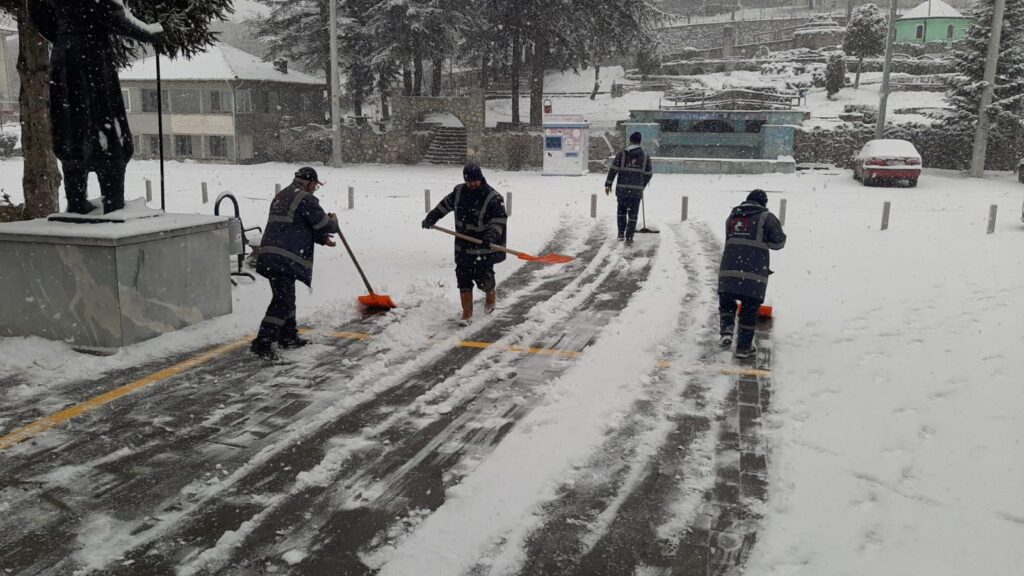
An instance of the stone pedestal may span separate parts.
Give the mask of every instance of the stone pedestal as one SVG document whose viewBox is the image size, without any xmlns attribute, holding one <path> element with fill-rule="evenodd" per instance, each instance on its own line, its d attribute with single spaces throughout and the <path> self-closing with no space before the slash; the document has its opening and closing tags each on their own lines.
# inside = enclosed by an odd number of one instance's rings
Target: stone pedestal
<svg viewBox="0 0 1024 576">
<path fill-rule="evenodd" d="M 79 350 L 104 353 L 231 312 L 232 304 L 229 265 L 228 217 L 169 214 L 118 223 L 78 224 L 38 220 L 0 225 L 0 336 L 34 336 L 63 341 Z"/>
</svg>

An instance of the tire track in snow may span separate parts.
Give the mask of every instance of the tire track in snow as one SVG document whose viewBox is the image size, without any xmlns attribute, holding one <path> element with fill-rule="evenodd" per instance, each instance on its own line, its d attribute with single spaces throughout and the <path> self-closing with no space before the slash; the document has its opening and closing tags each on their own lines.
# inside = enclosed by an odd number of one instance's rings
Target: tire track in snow
<svg viewBox="0 0 1024 576">
<path fill-rule="evenodd" d="M 671 369 L 654 369 L 647 375 L 646 396 L 638 400 L 587 464 L 576 471 L 559 490 L 557 498 L 542 508 L 540 525 L 527 537 L 518 574 L 632 574 L 650 555 L 657 555 L 670 541 L 658 535 L 658 526 L 687 507 L 693 507 L 707 481 L 713 413 L 721 401 L 710 388 L 720 388 L 721 379 L 700 368 L 722 354 L 717 345 L 717 300 L 714 296 L 719 248 L 707 228 L 675 227 L 687 281 L 674 337 L 664 348 L 660 359 L 672 362 Z M 472 572 L 480 575 L 504 572 L 491 570 L 489 561 Z"/>
</svg>

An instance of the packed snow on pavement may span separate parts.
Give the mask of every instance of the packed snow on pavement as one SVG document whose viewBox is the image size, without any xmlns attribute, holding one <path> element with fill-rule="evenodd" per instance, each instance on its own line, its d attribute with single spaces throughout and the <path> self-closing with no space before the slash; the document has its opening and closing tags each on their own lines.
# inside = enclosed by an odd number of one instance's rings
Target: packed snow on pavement
<svg viewBox="0 0 1024 576">
<path fill-rule="evenodd" d="M 773 411 L 765 417 L 772 447 L 768 507 L 747 571 L 752 574 L 1015 574 L 1024 559 L 1018 544 L 1024 534 L 1024 466 L 1019 457 L 1024 428 L 1020 318 L 1024 315 L 1024 224 L 1019 220 L 1024 189 L 1008 172 L 973 181 L 958 173 L 925 170 L 917 189 L 861 187 L 844 171 L 749 176 L 655 175 L 645 199 L 646 224 L 663 232 L 637 241 L 662 244 L 649 279 L 625 309 L 563 375 L 551 382 L 541 406 L 522 420 L 431 516 L 376 554 L 373 562 L 387 574 L 415 565 L 419 574 L 452 574 L 475 565 L 498 541 L 506 544 L 497 567 L 511 573 L 535 511 L 555 494 L 553 488 L 598 446 L 621 410 L 642 393 L 637 381 L 668 343 L 687 277 L 674 242 L 696 227 L 709 226 L 721 242 L 727 211 L 756 186 L 768 191 L 773 212 L 787 199 L 787 248 L 773 254 L 768 303 L 774 305 Z M 420 229 L 426 188 L 435 204 L 462 178 L 458 167 L 362 165 L 341 168 L 317 167 L 328 186 L 318 193 L 324 208 L 338 213 L 341 226 L 376 290 L 421 311 L 389 329 L 394 339 L 422 340 L 458 314 L 450 237 Z M 265 280 L 234 287 L 234 313 L 100 357 L 75 353 L 63 344 L 32 338 L 0 338 L 0 379 L 16 377 L 22 384 L 0 391 L 4 405 L 34 405 L 47 414 L 63 408 L 56 392 L 79 379 L 244 337 L 254 332 L 271 295 Z M 508 242 L 512 248 L 537 253 L 558 233 L 578 237 L 600 223 L 613 230 L 615 200 L 603 195 L 603 174 L 575 178 L 484 170 L 491 185 L 512 197 Z M 275 182 L 286 184 L 295 165 L 231 166 L 173 162 L 167 165 L 167 211 L 212 214 L 200 199 L 200 182 L 208 182 L 211 197 L 228 190 L 239 197 L 245 226 L 264 225 Z M 318 248 L 312 290 L 298 290 L 300 322 L 320 330 L 312 338 L 357 316 L 355 298 L 366 291 L 343 249 Z M 140 161 L 128 165 L 128 199 L 141 195 L 144 177 L 159 182 L 157 163 Z M 0 161 L 0 186 L 19 201 L 20 160 Z M 497 267 L 499 284 L 520 266 L 533 266 L 513 259 Z M 991 204 L 1000 206 L 995 234 L 984 233 Z M 890 229 L 879 230 L 883 201 L 892 201 Z M 512 490 L 494 479 L 505 475 L 531 479 Z M 599 193 L 598 222 L 589 219 L 590 195 Z M 680 223 L 681 197 L 689 196 L 690 220 Z M 356 188 L 355 209 L 346 209 L 346 187 Z M 0 420 L 0 434 L 25 423 Z M 285 560 L 298 562 L 304 551 L 296 549 Z M 29 306 L 30 302 L 0 301 L 2 306 Z M 96 540 L 94 553 L 101 558 L 105 543 Z"/>
</svg>

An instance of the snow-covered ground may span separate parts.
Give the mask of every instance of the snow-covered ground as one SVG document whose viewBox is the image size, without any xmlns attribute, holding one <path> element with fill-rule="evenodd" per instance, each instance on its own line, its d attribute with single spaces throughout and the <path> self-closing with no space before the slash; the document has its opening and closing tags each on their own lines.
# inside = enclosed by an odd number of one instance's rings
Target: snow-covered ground
<svg viewBox="0 0 1024 576">
<path fill-rule="evenodd" d="M 860 187 L 847 172 L 749 176 L 655 175 L 645 201 L 648 225 L 666 230 L 659 242 L 707 224 L 721 240 L 724 217 L 754 186 L 768 190 L 772 210 L 787 199 L 787 248 L 774 254 L 768 302 L 776 307 L 773 412 L 766 418 L 772 442 L 769 506 L 746 572 L 760 575 L 931 574 L 1018 574 L 1024 559 L 1024 464 L 1020 457 L 1024 429 L 1020 317 L 1024 317 L 1024 225 L 1020 220 L 1024 189 L 1008 172 L 973 181 L 957 173 L 926 170 L 917 189 Z M 664 243 L 648 284 L 623 322 L 613 324 L 615 337 L 631 345 L 628 363 L 595 342 L 596 355 L 584 355 L 549 390 L 541 408 L 515 428 L 479 470 L 488 475 L 523 465 L 521 447 L 542 446 L 546 453 L 530 489 L 495 494 L 496 485 L 469 477 L 435 514 L 379 562 L 414 563 L 422 574 L 437 573 L 455 558 L 483 558 L 479 544 L 512 536 L 549 495 L 578 450 L 597 444 L 609 415 L 608 398 L 567 388 L 599 374 L 621 375 L 621 366 L 654 365 L 660 344 L 648 340 L 665 328 L 652 311 L 677 307 L 671 287 L 684 279 L 670 261 L 685 252 Z M 328 186 L 319 193 L 323 206 L 338 213 L 344 231 L 376 289 L 402 304 L 428 302 L 457 314 L 450 239 L 421 229 L 424 188 L 430 188 L 435 203 L 461 178 L 458 167 L 372 165 L 317 169 Z M 48 392 L 76 379 L 241 337 L 255 330 L 270 296 L 265 280 L 234 287 L 234 313 L 100 358 L 74 353 L 62 344 L 31 338 L 0 338 L 0 379 L 20 374 L 25 384 L 0 391 L 2 402 L 54 410 Z M 508 244 L 534 253 L 565 226 L 587 226 L 591 193 L 602 192 L 603 175 L 568 178 L 485 170 L 491 184 L 513 197 Z M 212 195 L 228 190 L 240 197 L 245 225 L 263 225 L 275 182 L 286 183 L 294 165 L 227 166 L 172 162 L 167 165 L 167 210 L 212 213 L 200 200 L 200 182 L 207 181 Z M 299 290 L 300 321 L 317 326 L 336 326 L 355 316 L 355 296 L 366 292 L 343 250 L 319 248 L 312 291 Z M 129 198 L 142 194 L 144 177 L 158 181 L 157 163 L 140 161 L 129 164 Z M 422 545 L 460 531 L 463 516 L 444 512 L 448 509 L 471 512 L 475 538 L 448 540 L 444 551 Z M 0 161 L 0 187 L 18 196 L 21 161 Z M 616 203 L 601 193 L 598 217 L 611 221 Z M 984 233 L 990 204 L 1000 206 L 995 234 Z M 893 203 L 890 230 L 878 230 L 883 202 Z M 690 221 L 678 225 L 681 196 L 689 196 Z M 521 264 L 513 260 L 497 267 L 499 283 Z M 345 210 L 345 187 L 356 187 L 356 209 Z M 544 431 L 590 437 L 537 440 Z M 495 495 L 504 497 L 500 510 L 517 512 L 490 517 Z M 421 337 L 427 327 L 408 326 L 409 340 Z M 574 410 L 554 413 L 569 397 Z M 32 305 L 2 300 L 0 306 Z M 0 434 L 13 424 L 0 421 Z"/>
</svg>

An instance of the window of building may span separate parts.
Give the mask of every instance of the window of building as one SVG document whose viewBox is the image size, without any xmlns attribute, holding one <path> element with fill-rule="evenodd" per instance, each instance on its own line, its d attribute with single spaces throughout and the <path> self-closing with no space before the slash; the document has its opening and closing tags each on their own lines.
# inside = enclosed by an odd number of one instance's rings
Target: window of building
<svg viewBox="0 0 1024 576">
<path fill-rule="evenodd" d="M 171 100 L 171 108 L 175 114 L 197 114 L 201 112 L 200 99 L 200 94 L 198 90 L 179 90 L 170 90 Z"/>
<path fill-rule="evenodd" d="M 125 107 L 125 111 L 131 113 L 131 107 L 130 90 L 127 88 L 122 88 L 121 90 L 123 102 Z"/>
<path fill-rule="evenodd" d="M 679 132 L 679 119 L 659 119 L 660 129 L 661 132 Z"/>
<path fill-rule="evenodd" d="M 210 107 L 209 112 L 214 113 L 232 112 L 232 102 L 231 93 L 229 92 L 215 90 L 209 92 L 210 102 Z"/>
<path fill-rule="evenodd" d="M 268 114 L 277 112 L 277 93 L 264 90 L 258 90 L 256 94 L 255 110 L 260 113 Z"/>
<path fill-rule="evenodd" d="M 208 138 L 209 156 L 216 158 L 227 158 L 229 154 L 228 138 L 224 136 L 209 136 Z"/>
<path fill-rule="evenodd" d="M 236 93 L 236 111 L 239 113 L 250 113 L 253 111 L 252 102 L 252 91 L 247 89 L 243 90 L 238 90 Z"/>
<path fill-rule="evenodd" d="M 144 149 L 144 153 L 154 155 L 158 155 L 160 151 L 159 142 L 159 135 L 146 135 L 145 140 L 146 144 Z"/>
<path fill-rule="evenodd" d="M 923 39 L 924 33 L 924 29 L 923 25 L 918 25 L 916 28 L 915 37 L 918 39 Z"/>
<path fill-rule="evenodd" d="M 156 112 L 158 109 L 158 103 L 157 90 L 153 89 L 142 89 L 141 95 L 142 97 L 142 112 Z M 169 99 L 167 89 L 162 92 L 162 112 L 169 112 Z"/>
<path fill-rule="evenodd" d="M 254 145 L 252 135 L 242 135 L 238 137 L 238 149 L 239 159 L 244 160 L 252 159 L 254 156 Z"/>
<path fill-rule="evenodd" d="M 194 154 L 193 147 L 192 137 L 187 135 L 175 135 L 174 140 L 175 156 L 182 157 L 193 157 Z"/>
<path fill-rule="evenodd" d="M 949 25 L 947 29 L 947 38 L 951 39 L 955 36 L 954 35 L 955 30 L 953 25 Z"/>
</svg>

